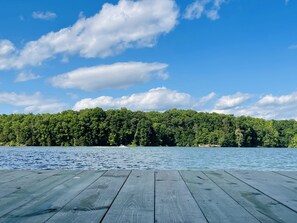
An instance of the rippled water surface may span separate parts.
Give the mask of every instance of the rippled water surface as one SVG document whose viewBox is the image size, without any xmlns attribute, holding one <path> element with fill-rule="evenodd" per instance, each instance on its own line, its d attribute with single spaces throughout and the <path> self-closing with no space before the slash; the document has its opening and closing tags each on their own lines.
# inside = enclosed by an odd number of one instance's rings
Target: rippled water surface
<svg viewBox="0 0 297 223">
<path fill-rule="evenodd" d="M 124 148 L 102 147 L 0 147 L 0 169 L 105 169 L 170 169 L 183 170 L 187 169 L 210 170 L 230 169 L 267 170 L 293 170 L 297 171 L 297 149 L 261 148 L 182 148 L 176 147 L 172 148 L 152 147 Z"/>
</svg>

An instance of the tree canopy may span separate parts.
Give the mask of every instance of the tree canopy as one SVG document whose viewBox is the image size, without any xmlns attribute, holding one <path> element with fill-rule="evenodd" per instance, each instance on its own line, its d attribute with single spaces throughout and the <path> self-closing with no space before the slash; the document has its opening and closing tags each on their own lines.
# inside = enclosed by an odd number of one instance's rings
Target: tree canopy
<svg viewBox="0 0 297 223">
<path fill-rule="evenodd" d="M 249 117 L 235 117 L 232 115 L 198 112 L 191 110 L 180 110 L 174 109 L 163 112 L 151 112 L 131 111 L 126 109 L 112 110 L 105 111 L 99 108 L 76 111 L 69 110 L 56 114 L 22 114 L 0 115 L 0 145 L 48 146 L 116 146 L 123 145 L 146 146 L 193 146 L 214 145 L 226 147 L 297 147 L 297 122 L 294 120 L 267 120 Z"/>
</svg>

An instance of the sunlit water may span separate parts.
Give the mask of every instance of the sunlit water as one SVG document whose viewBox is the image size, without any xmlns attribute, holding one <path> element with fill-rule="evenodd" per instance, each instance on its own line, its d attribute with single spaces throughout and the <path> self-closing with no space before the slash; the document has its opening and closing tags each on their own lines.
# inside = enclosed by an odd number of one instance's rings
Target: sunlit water
<svg viewBox="0 0 297 223">
<path fill-rule="evenodd" d="M 224 169 L 253 170 L 293 170 L 297 171 L 297 149 L 263 148 L 183 148 L 175 147 L 171 148 L 153 147 L 123 148 L 101 147 L 0 147 L 0 169 L 105 169 L 151 169 L 168 170 L 172 169 L 179 170 L 184 170 L 188 169 L 195 170 L 220 170 Z"/>
</svg>

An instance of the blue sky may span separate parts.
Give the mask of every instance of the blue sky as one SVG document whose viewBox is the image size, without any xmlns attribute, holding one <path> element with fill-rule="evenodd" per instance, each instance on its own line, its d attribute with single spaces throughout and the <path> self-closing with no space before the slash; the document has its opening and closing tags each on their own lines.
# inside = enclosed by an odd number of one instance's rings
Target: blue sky
<svg viewBox="0 0 297 223">
<path fill-rule="evenodd" d="M 297 2 L 281 0 L 151 0 L 113 0 L 109 1 L 89 0 L 45 0 L 41 1 L 31 0 L 13 0 L 0 2 L 0 113 L 54 113 L 69 109 L 77 110 L 99 106 L 105 109 L 126 107 L 130 109 L 147 111 L 154 110 L 162 111 L 173 108 L 241 115 L 247 115 L 269 119 L 297 119 L 296 111 L 297 107 Z"/>
</svg>

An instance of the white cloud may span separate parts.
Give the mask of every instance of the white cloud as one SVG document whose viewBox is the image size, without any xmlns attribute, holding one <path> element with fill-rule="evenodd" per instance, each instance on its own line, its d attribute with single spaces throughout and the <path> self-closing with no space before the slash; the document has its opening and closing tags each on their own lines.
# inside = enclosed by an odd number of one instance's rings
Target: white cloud
<svg viewBox="0 0 297 223">
<path fill-rule="evenodd" d="M 214 98 L 216 95 L 216 93 L 214 92 L 212 92 L 206 96 L 202 97 L 199 99 L 199 103 L 200 105 L 204 105 Z"/>
<path fill-rule="evenodd" d="M 73 109 L 78 110 L 89 108 L 101 107 L 105 109 L 111 109 L 124 107 L 133 110 L 145 110 L 143 111 L 156 110 L 161 111 L 173 108 L 186 108 L 190 107 L 194 104 L 193 99 L 189 94 L 180 92 L 173 90 L 168 89 L 164 87 L 152 89 L 146 92 L 134 94 L 117 98 L 106 96 L 102 96 L 97 98 L 91 99 L 93 98 L 88 98 L 78 101 L 75 105 Z"/>
<path fill-rule="evenodd" d="M 224 96 L 220 97 L 217 101 L 211 102 L 217 94 L 211 92 L 209 95 L 199 98 L 195 98 L 187 93 L 161 87 L 152 89 L 146 92 L 138 93 L 120 97 L 101 96 L 96 98 L 86 98 L 79 101 L 74 105 L 73 110 L 81 110 L 87 108 L 101 107 L 105 109 L 116 109 L 124 107 L 133 110 L 138 110 L 149 111 L 154 110 L 159 111 L 163 111 L 174 108 L 183 109 L 194 109 L 206 112 L 213 112 L 227 114 L 232 114 L 236 116 L 249 116 L 267 119 L 275 119 L 279 120 L 288 119 L 293 119 L 297 120 L 297 116 L 296 112 L 297 108 L 297 92 L 293 92 L 287 95 L 275 96 L 269 94 L 262 97 L 257 100 L 253 100 L 245 101 L 252 96 L 248 94 L 237 93 L 233 95 Z M 43 113 L 47 112 L 52 113 L 59 112 L 67 108 L 67 105 L 56 100 L 44 98 L 39 92 L 32 95 L 24 94 L 19 94 L 12 92 L 2 92 L 0 95 L 0 104 L 7 104 L 17 107 L 19 112 L 23 112 L 18 108 L 22 108 L 24 112 Z M 76 95 L 69 93 L 68 96 L 76 98 Z M 239 96 L 243 94 L 243 98 Z M 207 106 L 211 104 L 210 108 Z M 222 105 L 221 107 L 217 104 Z M 231 102 L 226 102 L 228 100 Z"/>
<path fill-rule="evenodd" d="M 105 109 L 115 109 L 123 107 L 133 110 L 151 111 L 150 110 L 162 111 L 174 108 L 187 109 L 193 109 L 205 112 L 214 112 L 224 114 L 232 114 L 236 116 L 250 116 L 260 118 L 282 120 L 293 119 L 297 120 L 297 116 L 296 112 L 297 108 L 297 92 L 294 92 L 287 95 L 275 96 L 269 95 L 269 94 L 257 99 L 254 95 L 251 100 L 251 94 L 236 93 L 236 94 L 224 96 L 220 97 L 217 101 L 212 102 L 216 95 L 215 93 L 210 93 L 209 95 L 199 98 L 195 98 L 189 94 L 172 90 L 171 90 L 164 87 L 152 89 L 146 92 L 134 94 L 117 98 L 107 96 L 103 96 L 96 98 L 88 98 L 78 101 L 73 108 L 75 110 L 79 110 L 89 108 L 101 107 Z"/>
<path fill-rule="evenodd" d="M 288 95 L 274 96 L 270 94 L 261 97 L 258 101 L 243 105 L 233 107 L 219 108 L 215 108 L 210 112 L 214 112 L 228 114 L 233 114 L 237 116 L 241 116 L 242 115 L 268 119 L 284 120 L 285 119 L 293 119 L 297 120 L 297 116 L 296 112 L 297 108 L 297 92 L 294 92 Z"/>
<path fill-rule="evenodd" d="M 27 65 L 35 66 L 50 58 L 54 58 L 57 55 L 77 55 L 87 58 L 102 57 L 102 58 L 120 53 L 130 48 L 151 47 L 155 45 L 158 37 L 171 31 L 177 25 L 178 9 L 174 0 L 141 0 L 137 1 L 129 0 L 120 0 L 117 5 L 106 3 L 103 5 L 102 10 L 92 17 L 87 18 L 81 17 L 75 24 L 70 27 L 64 28 L 57 32 L 51 32 L 34 41 L 29 42 L 20 50 L 11 55 L 3 57 L 0 56 L 0 69 L 22 68 Z"/>
<path fill-rule="evenodd" d="M 44 12 L 39 11 L 35 11 L 32 13 L 32 17 L 35 19 L 46 20 L 51 20 L 56 18 L 57 17 L 56 13 L 48 11 Z"/>
<path fill-rule="evenodd" d="M 0 58 L 1 60 L 1 56 L 5 56 L 10 54 L 11 53 L 15 51 L 15 47 L 14 47 L 13 43 L 12 43 L 8 40 L 0 40 Z"/>
<path fill-rule="evenodd" d="M 24 112 L 41 113 L 50 112 L 48 113 L 53 113 L 61 111 L 65 109 L 66 105 L 65 104 L 52 99 L 47 99 L 42 96 L 41 93 L 38 92 L 32 95 L 22 94 L 18 94 L 14 92 L 3 92 L 1 93 L 0 94 L 0 104 L 6 104 L 18 107 L 22 107 L 24 110 Z"/>
<path fill-rule="evenodd" d="M 18 74 L 15 80 L 15 82 L 25 82 L 31 80 L 35 80 L 40 78 L 40 76 L 36 74 L 29 72 L 22 72 Z"/>
<path fill-rule="evenodd" d="M 251 95 L 238 92 L 232 95 L 223 96 L 220 98 L 218 100 L 215 105 L 216 108 L 219 109 L 225 109 L 230 108 L 241 105 L 244 102 L 251 98 Z"/>
<path fill-rule="evenodd" d="M 189 5 L 189 7 L 188 5 L 184 14 L 184 18 L 187 19 L 191 19 L 189 20 L 195 19 L 199 19 L 202 15 L 203 11 L 204 13 L 205 5 L 210 1 L 205 0 L 203 1 L 196 1 Z"/>
<path fill-rule="evenodd" d="M 220 18 L 219 14 L 219 10 L 220 10 L 222 4 L 225 3 L 225 0 L 195 0 L 192 4 L 188 5 L 185 11 L 184 16 L 185 19 L 193 20 L 194 19 L 200 19 L 203 14 L 208 18 L 211 20 L 216 20 Z"/>
<path fill-rule="evenodd" d="M 210 111 L 213 112 L 224 114 L 232 114 L 236 116 L 249 116 L 266 119 L 271 120 L 271 119 L 282 120 L 294 119 L 297 120 L 297 116 L 295 111 L 297 108 L 297 106 L 272 106 L 268 107 L 262 106 L 256 103 L 255 104 L 251 104 L 243 106 L 236 107 L 228 109 L 214 109 Z"/>
<path fill-rule="evenodd" d="M 64 74 L 59 75 L 50 79 L 53 86 L 63 88 L 76 88 L 87 91 L 94 90 L 100 90 L 108 88 L 117 89 L 124 89 L 138 83 L 143 83 L 149 81 L 152 77 L 156 77 L 164 79 L 168 79 L 168 75 L 164 72 L 168 65 L 159 63 L 126 62 L 128 63 L 117 63 L 110 65 L 103 65 L 92 67 L 81 68 Z"/>
<path fill-rule="evenodd" d="M 294 92 L 294 93 L 287 95 L 278 96 L 274 96 L 271 94 L 267 95 L 260 99 L 258 103 L 261 105 L 267 105 L 265 106 L 274 105 L 288 105 L 297 103 L 297 92 Z"/>
</svg>

